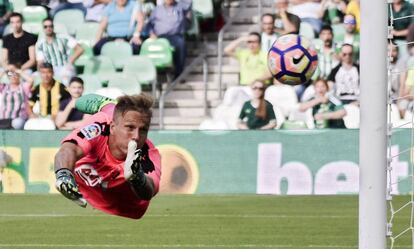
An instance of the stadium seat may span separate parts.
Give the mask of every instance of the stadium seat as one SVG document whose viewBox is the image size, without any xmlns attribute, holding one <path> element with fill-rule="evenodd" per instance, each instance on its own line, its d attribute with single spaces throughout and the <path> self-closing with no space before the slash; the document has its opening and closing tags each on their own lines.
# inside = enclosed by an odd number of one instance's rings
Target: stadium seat
<svg viewBox="0 0 414 249">
<path fill-rule="evenodd" d="M 124 66 L 126 61 L 131 57 L 132 57 L 132 48 L 131 46 L 128 42 L 124 41 L 112 41 L 104 44 L 103 48 L 102 46 L 101 54 L 110 58 L 116 69 L 123 69 Z"/>
<path fill-rule="evenodd" d="M 341 22 L 340 24 L 336 24 L 332 25 L 332 27 L 334 35 L 334 40 L 337 41 L 343 41 L 344 39 L 345 33 L 346 33 L 344 25 Z"/>
<path fill-rule="evenodd" d="M 282 84 L 276 84 L 278 85 L 273 85 L 267 88 L 265 94 L 265 99 L 269 101 L 274 106 L 276 106 L 280 108 L 283 113 L 285 117 L 288 117 L 291 112 L 297 109 L 298 102 L 296 94 L 294 88 L 291 86 L 286 85 Z"/>
<path fill-rule="evenodd" d="M 11 33 L 12 33 L 11 26 L 12 25 L 8 24 L 5 26 L 5 28 L 3 32 L 3 37 Z"/>
<path fill-rule="evenodd" d="M 102 79 L 108 79 L 108 75 L 112 74 L 116 72 L 116 70 L 110 58 L 102 55 L 101 56 L 97 56 L 92 58 L 88 61 L 85 64 L 84 70 L 84 74 L 98 74 L 101 78 Z"/>
<path fill-rule="evenodd" d="M 27 6 L 23 8 L 22 13 L 25 23 L 41 23 L 48 15 L 47 11 L 44 7 L 40 6 Z"/>
<path fill-rule="evenodd" d="M 284 121 L 280 128 L 280 129 L 287 130 L 297 130 L 308 129 L 305 122 L 303 121 L 287 120 L 285 121 Z"/>
<path fill-rule="evenodd" d="M 168 40 L 164 38 L 160 38 L 156 39 L 146 39 L 143 43 L 141 47 L 140 55 L 144 55 L 151 59 L 158 70 L 159 69 L 164 69 L 171 68 L 173 65 L 173 48 L 170 44 Z"/>
<path fill-rule="evenodd" d="M 156 69 L 152 61 L 148 58 L 144 56 L 133 56 L 126 60 L 125 65 L 123 72 L 130 75 L 134 75 L 134 76 L 140 84 L 144 84 L 144 85 L 153 83 L 154 82 L 156 83 L 157 78 Z"/>
<path fill-rule="evenodd" d="M 97 94 L 110 98 L 115 99 L 119 97 L 120 96 L 124 95 L 123 91 L 118 88 L 111 87 L 109 88 L 102 88 L 95 92 Z"/>
<path fill-rule="evenodd" d="M 344 107 L 347 113 L 345 117 L 343 118 L 346 128 L 351 129 L 355 129 L 359 128 L 360 116 L 360 111 L 359 107 L 353 104 L 346 104 L 348 105 L 344 105 Z"/>
<path fill-rule="evenodd" d="M 64 24 L 60 23 L 54 23 L 54 30 L 56 34 L 69 35 L 69 31 L 68 31 L 66 26 Z"/>
<path fill-rule="evenodd" d="M 66 26 L 67 29 L 70 35 L 75 35 L 77 29 L 84 24 L 84 15 L 82 11 L 77 9 L 68 9 L 60 11 L 54 16 L 54 23 L 61 23 Z"/>
<path fill-rule="evenodd" d="M 121 90 L 124 94 L 137 94 L 141 93 L 141 86 L 134 75 L 129 74 L 125 73 L 115 73 L 117 74 L 113 74 L 109 77 L 108 88 L 117 88 Z"/>
<path fill-rule="evenodd" d="M 86 43 L 90 46 L 93 46 L 96 38 L 96 35 L 98 31 L 99 27 L 99 23 L 95 22 L 85 22 L 76 29 L 76 33 L 75 36 L 78 41 L 81 41 Z"/>
<path fill-rule="evenodd" d="M 27 4 L 26 0 L 10 0 L 11 5 L 12 3 L 12 8 L 14 12 L 16 12 L 21 13 L 23 10 L 27 5 Z"/>
<path fill-rule="evenodd" d="M 75 66 L 85 66 L 88 62 L 90 60 L 94 57 L 93 50 L 91 46 L 83 41 L 77 41 L 84 50 L 83 54 L 75 61 Z"/>
<path fill-rule="evenodd" d="M 199 37 L 200 33 L 199 23 L 198 19 L 195 14 L 192 14 L 192 16 L 191 25 L 188 30 L 187 28 L 186 35 L 190 37 L 195 37 L 197 39 Z"/>
<path fill-rule="evenodd" d="M 56 127 L 53 121 L 49 118 L 43 117 L 39 117 L 41 118 L 35 118 L 27 120 L 27 121 L 24 126 L 24 130 L 55 130 L 56 128 Z"/>
<path fill-rule="evenodd" d="M 95 93 L 100 89 L 102 88 L 102 81 L 97 74 L 81 74 L 77 76 L 80 77 L 84 82 L 84 94 Z"/>
<path fill-rule="evenodd" d="M 212 0 L 193 0 L 192 7 L 194 14 L 203 19 L 210 18 L 214 17 L 213 2 Z"/>
<path fill-rule="evenodd" d="M 22 26 L 24 30 L 30 33 L 35 34 L 41 36 L 43 35 L 43 27 L 41 23 L 35 22 L 24 22 Z"/>
<path fill-rule="evenodd" d="M 314 39 L 315 37 L 315 33 L 313 29 L 312 25 L 306 22 L 301 22 L 300 27 L 299 34 L 309 39 Z"/>
</svg>

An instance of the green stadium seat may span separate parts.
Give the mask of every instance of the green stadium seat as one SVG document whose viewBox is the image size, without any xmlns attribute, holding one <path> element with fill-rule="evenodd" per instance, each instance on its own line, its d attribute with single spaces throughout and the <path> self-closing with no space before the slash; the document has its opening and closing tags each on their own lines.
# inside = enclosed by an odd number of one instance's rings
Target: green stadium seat
<svg viewBox="0 0 414 249">
<path fill-rule="evenodd" d="M 27 6 L 23 8 L 22 13 L 25 23 L 41 23 L 44 19 L 48 17 L 48 15 L 47 11 L 44 7 L 40 6 Z"/>
<path fill-rule="evenodd" d="M 101 78 L 98 75 L 94 74 L 81 74 L 77 76 L 84 80 L 84 94 L 94 93 L 103 87 Z"/>
<path fill-rule="evenodd" d="M 61 23 L 65 25 L 70 35 L 75 35 L 77 29 L 84 24 L 84 15 L 82 11 L 77 9 L 67 9 L 65 10 L 59 11 L 54 17 L 54 23 Z"/>
<path fill-rule="evenodd" d="M 41 36 L 43 35 L 43 27 L 41 23 L 35 22 L 24 22 L 23 25 L 22 24 L 24 30 L 30 33 L 35 34 Z"/>
<path fill-rule="evenodd" d="M 341 22 L 340 24 L 336 24 L 332 25 L 332 27 L 334 35 L 334 40 L 337 41 L 343 41 L 344 39 L 345 33 L 346 33 L 344 25 Z"/>
<path fill-rule="evenodd" d="M 95 74 L 99 75 L 102 80 L 107 80 L 109 75 L 114 73 L 117 71 L 116 70 L 110 58 L 106 56 L 100 55 L 102 56 L 97 56 L 92 58 L 88 61 L 85 64 L 84 70 L 84 74 Z"/>
<path fill-rule="evenodd" d="M 103 55 L 109 57 L 112 61 L 116 69 L 123 69 L 124 66 L 127 59 L 131 57 L 133 52 L 132 53 L 132 48 L 130 44 L 128 42 L 124 41 L 112 41 L 104 44 L 101 51 L 101 55 Z"/>
<path fill-rule="evenodd" d="M 188 36 L 198 38 L 200 34 L 199 22 L 197 17 L 195 16 L 197 15 L 192 14 L 191 26 L 187 29 L 186 34 Z"/>
<path fill-rule="evenodd" d="M 213 4 L 212 0 L 193 0 L 192 7 L 193 10 L 198 17 L 205 19 L 214 17 L 214 13 Z"/>
<path fill-rule="evenodd" d="M 160 38 L 156 39 L 148 39 L 144 41 L 141 47 L 140 55 L 144 55 L 151 59 L 156 67 L 158 69 L 165 70 L 163 69 L 171 68 L 173 65 L 173 52 L 174 48 L 172 47 L 167 39 L 163 38 Z"/>
<path fill-rule="evenodd" d="M 12 8 L 14 12 L 19 12 L 20 14 L 23 10 L 27 5 L 27 4 L 26 0 L 10 0 L 11 5 L 12 3 Z"/>
<path fill-rule="evenodd" d="M 156 69 L 152 61 L 148 58 L 144 56 L 133 56 L 127 60 L 123 71 L 125 74 L 132 75 L 136 78 L 139 83 L 144 85 L 149 84 L 156 81 L 157 74 L 156 73 Z"/>
<path fill-rule="evenodd" d="M 76 33 L 75 36 L 78 41 L 86 42 L 90 45 L 88 46 L 93 46 L 96 38 L 96 35 L 98 31 L 99 27 L 99 23 L 95 22 L 85 22 L 76 29 Z"/>
<path fill-rule="evenodd" d="M 280 129 L 289 130 L 295 130 L 308 129 L 308 128 L 305 122 L 303 121 L 285 120 L 287 121 L 284 121 L 280 128 Z"/>
<path fill-rule="evenodd" d="M 108 85 L 108 88 L 116 88 L 120 89 L 123 93 L 128 94 L 137 94 L 141 93 L 141 86 L 139 82 L 137 81 L 136 76 L 135 74 L 121 73 L 110 74 Z"/>
<path fill-rule="evenodd" d="M 60 23 L 54 23 L 54 30 L 56 34 L 60 34 L 69 35 L 69 31 L 68 31 L 66 26 L 64 24 Z"/>
<path fill-rule="evenodd" d="M 82 47 L 84 50 L 83 54 L 75 61 L 75 66 L 85 66 L 88 62 L 90 60 L 94 57 L 93 50 L 91 46 L 83 41 L 78 41 L 78 42 Z"/>
<path fill-rule="evenodd" d="M 315 33 L 313 29 L 312 25 L 307 22 L 301 22 L 300 27 L 299 34 L 309 39 L 314 39 L 315 37 Z"/>
</svg>

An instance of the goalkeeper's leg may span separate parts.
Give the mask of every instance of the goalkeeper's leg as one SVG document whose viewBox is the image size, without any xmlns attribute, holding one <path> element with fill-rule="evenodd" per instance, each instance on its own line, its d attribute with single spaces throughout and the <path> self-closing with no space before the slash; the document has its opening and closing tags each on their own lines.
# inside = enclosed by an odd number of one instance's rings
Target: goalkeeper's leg
<svg viewBox="0 0 414 249">
<path fill-rule="evenodd" d="M 102 110 L 106 105 L 111 104 L 116 104 L 116 101 L 110 98 L 105 97 L 97 94 L 86 94 L 77 99 L 75 105 L 76 109 L 86 114 L 94 114 Z"/>
</svg>

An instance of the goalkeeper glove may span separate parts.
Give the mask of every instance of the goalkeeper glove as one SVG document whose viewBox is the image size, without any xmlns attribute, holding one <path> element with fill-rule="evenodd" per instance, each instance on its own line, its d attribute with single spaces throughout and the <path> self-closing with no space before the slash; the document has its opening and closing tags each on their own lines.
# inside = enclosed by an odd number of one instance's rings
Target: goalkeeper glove
<svg viewBox="0 0 414 249">
<path fill-rule="evenodd" d="M 128 144 L 128 150 L 127 157 L 124 164 L 124 176 L 127 181 L 131 182 L 134 186 L 138 187 L 142 187 L 145 185 L 146 181 L 146 177 L 141 164 L 140 158 L 142 151 L 141 149 L 137 149 L 137 144 L 135 141 L 131 140 Z"/>
<path fill-rule="evenodd" d="M 80 192 L 79 191 L 74 176 L 70 170 L 65 168 L 61 168 L 55 172 L 56 176 L 56 182 L 55 184 L 58 191 L 64 196 L 69 199 L 73 201 L 77 204 L 82 207 L 86 207 L 87 203 Z"/>
</svg>

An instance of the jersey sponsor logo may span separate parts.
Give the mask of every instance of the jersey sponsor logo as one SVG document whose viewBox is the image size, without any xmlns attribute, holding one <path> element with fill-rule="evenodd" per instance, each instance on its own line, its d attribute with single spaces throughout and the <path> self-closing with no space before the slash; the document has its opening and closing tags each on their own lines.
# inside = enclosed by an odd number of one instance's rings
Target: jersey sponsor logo
<svg viewBox="0 0 414 249">
<path fill-rule="evenodd" d="M 101 126 L 97 124 L 93 123 L 95 124 L 91 124 L 81 129 L 80 132 L 87 140 L 90 140 L 100 135 L 102 131 Z"/>
<path fill-rule="evenodd" d="M 87 186 L 93 187 L 97 185 L 102 183 L 102 178 L 92 166 L 87 164 L 83 164 L 85 165 L 81 165 L 75 169 L 75 173 L 84 181 Z"/>
</svg>

